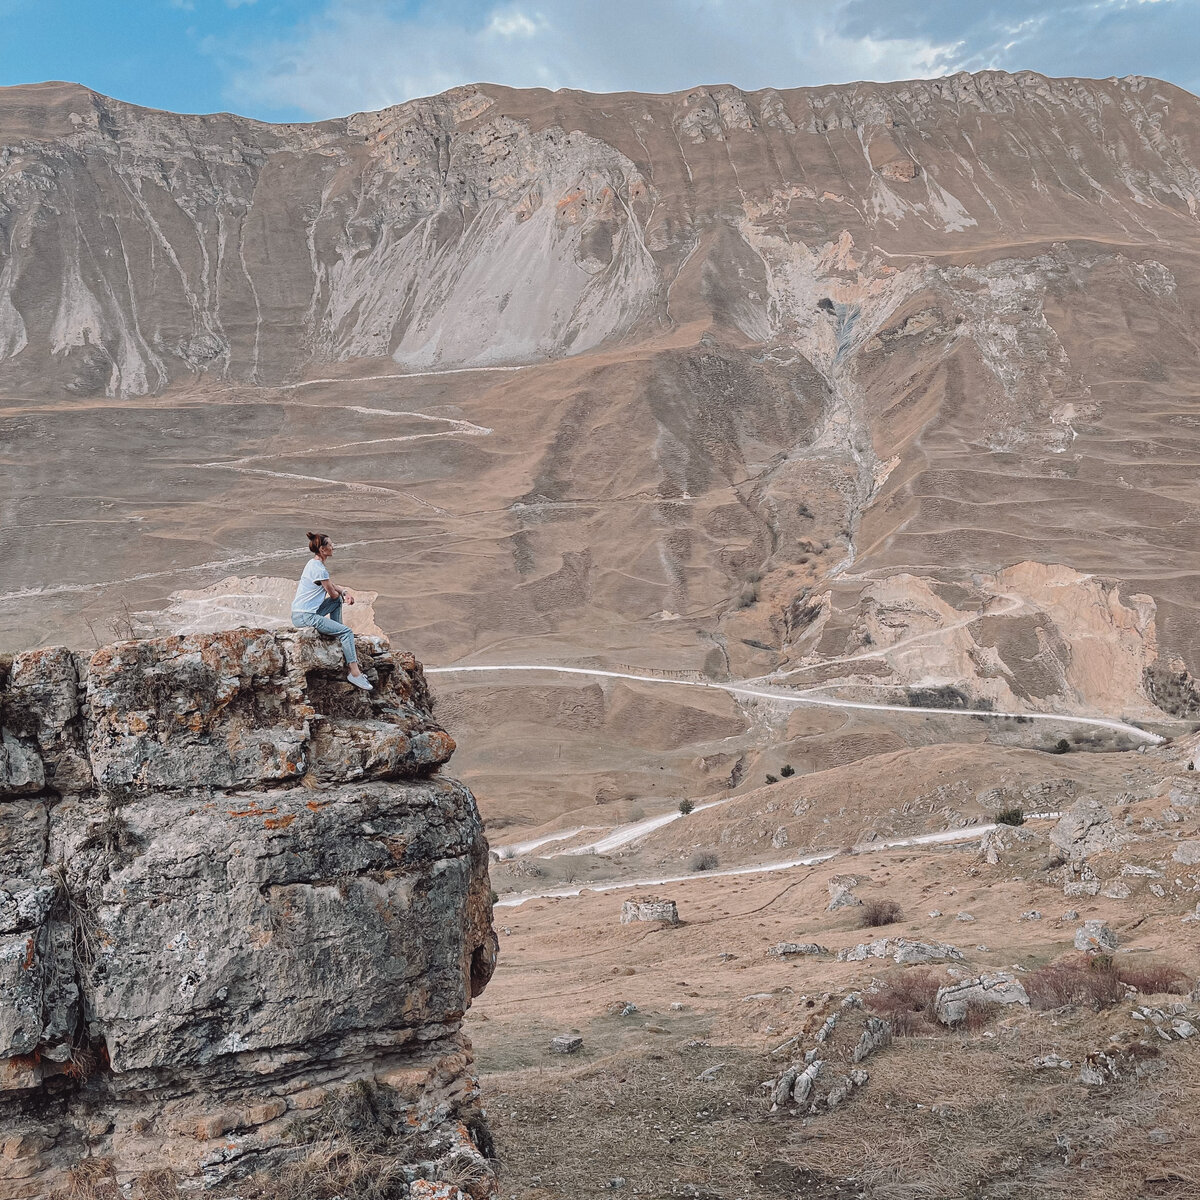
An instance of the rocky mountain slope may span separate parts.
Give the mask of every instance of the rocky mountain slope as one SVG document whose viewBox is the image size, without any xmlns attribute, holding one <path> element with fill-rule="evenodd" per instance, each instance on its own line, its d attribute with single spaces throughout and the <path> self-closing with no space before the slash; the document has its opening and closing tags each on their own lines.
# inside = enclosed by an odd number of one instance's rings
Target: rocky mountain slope
<svg viewBox="0 0 1200 1200">
<path fill-rule="evenodd" d="M 59 384 L 78 394 L 138 395 L 198 373 L 267 384 L 297 379 L 306 364 L 385 355 L 411 368 L 539 361 L 696 316 L 717 320 L 757 342 L 783 335 L 828 374 L 848 350 L 864 347 L 903 303 L 930 289 L 957 313 L 931 312 L 891 333 L 945 337 L 990 276 L 985 264 L 913 263 L 907 256 L 977 246 L 1019 231 L 1027 245 L 1086 235 L 1096 245 L 1190 237 L 1200 182 L 1192 97 L 1147 79 L 1085 81 L 989 73 L 935 81 L 749 93 L 723 86 L 664 97 L 527 92 L 480 86 L 316 126 L 271 126 L 226 115 L 193 117 L 143 110 L 64 84 L 7 89 L 0 106 L 3 155 L 0 195 L 5 261 L 0 296 L 0 346 L 9 379 L 37 379 L 50 358 Z M 1046 405 L 1055 380 L 1022 389 L 1022 364 L 1008 363 L 1007 400 Z M 1035 343 L 1048 335 L 1036 309 L 1014 305 L 1009 332 Z M 701 287 L 673 310 L 669 293 L 686 261 Z M 1130 283 L 1170 290 L 1166 275 L 1130 264 Z M 1005 337 L 981 339 L 977 352 L 995 366 L 1005 355 Z M 991 272 L 1016 302 L 1022 285 L 1010 266 Z M 812 320 L 812 308 L 828 293 L 828 324 Z M 1071 371 L 1047 360 L 1069 394 Z"/>
<path fill-rule="evenodd" d="M 19 653 L 0 674 L 0 1198 L 106 1194 L 114 1182 L 150 1197 L 167 1180 L 217 1185 L 268 1170 L 303 1187 L 309 1157 L 385 1142 L 387 1170 L 427 1197 L 491 1194 L 492 1174 L 471 1135 L 484 1129 L 461 1017 L 491 976 L 495 960 L 485 843 L 474 798 L 462 784 L 438 774 L 455 745 L 432 718 L 421 666 L 380 639 L 361 639 L 364 663 L 377 688 L 371 695 L 347 694 L 339 651 L 310 632 L 243 631 L 120 643 L 86 657 L 55 649 Z"/>
</svg>

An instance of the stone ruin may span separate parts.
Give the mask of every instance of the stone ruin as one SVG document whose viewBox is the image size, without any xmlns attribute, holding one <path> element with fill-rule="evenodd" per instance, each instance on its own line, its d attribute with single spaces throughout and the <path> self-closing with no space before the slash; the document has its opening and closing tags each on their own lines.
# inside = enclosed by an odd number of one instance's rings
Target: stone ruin
<svg viewBox="0 0 1200 1200">
<path fill-rule="evenodd" d="M 348 1097 L 367 1097 L 412 1196 L 487 1197 L 495 1188 L 463 1014 L 492 974 L 496 954 L 485 841 L 474 797 L 464 785 L 439 774 L 455 743 L 434 721 L 422 667 L 378 638 L 358 638 L 360 658 L 376 689 L 367 694 L 347 686 L 338 645 L 306 631 L 241 630 L 119 643 L 88 655 L 47 648 L 0 660 L 0 1200 L 29 1200 L 66 1186 L 85 1163 L 137 1198 L 140 1182 L 158 1172 L 182 1183 L 223 1187 L 255 1172 L 287 1170 L 334 1130 Z"/>
</svg>

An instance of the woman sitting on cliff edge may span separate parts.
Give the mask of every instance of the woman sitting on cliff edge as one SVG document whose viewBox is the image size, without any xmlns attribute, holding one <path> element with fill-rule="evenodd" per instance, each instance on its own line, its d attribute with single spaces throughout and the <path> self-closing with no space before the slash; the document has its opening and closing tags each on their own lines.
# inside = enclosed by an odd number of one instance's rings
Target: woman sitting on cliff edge
<svg viewBox="0 0 1200 1200">
<path fill-rule="evenodd" d="M 340 621 L 343 599 L 350 605 L 354 604 L 354 596 L 347 588 L 334 584 L 325 564 L 335 550 L 328 536 L 322 533 L 307 532 L 309 548 L 313 555 L 303 571 L 292 603 L 291 620 L 296 627 L 313 627 L 321 634 L 339 638 L 349 670 L 348 682 L 365 691 L 372 691 L 372 686 L 358 664 L 352 631 Z"/>
</svg>

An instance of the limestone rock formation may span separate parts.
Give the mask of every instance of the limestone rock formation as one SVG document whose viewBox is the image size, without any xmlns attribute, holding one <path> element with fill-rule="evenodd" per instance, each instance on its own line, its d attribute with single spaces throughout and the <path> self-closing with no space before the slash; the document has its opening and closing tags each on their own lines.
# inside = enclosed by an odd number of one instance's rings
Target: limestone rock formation
<svg viewBox="0 0 1200 1200">
<path fill-rule="evenodd" d="M 1050 842 L 1073 860 L 1113 850 L 1133 839 L 1131 835 L 1119 826 L 1105 806 L 1095 800 L 1083 800 L 1076 803 L 1060 820 L 1050 835 Z"/>
<path fill-rule="evenodd" d="M 871 942 L 841 949 L 836 954 L 837 961 L 857 962 L 873 958 L 891 958 L 900 965 L 962 960 L 964 955 L 958 948 L 946 943 L 928 943 L 900 937 L 875 939 Z"/>
<path fill-rule="evenodd" d="M 1028 1008 L 1030 1000 L 1023 986 L 1010 972 L 1002 971 L 982 975 L 977 978 L 964 980 L 938 989 L 935 1001 L 935 1015 L 943 1025 L 956 1025 L 965 1020 L 971 1007 L 1018 1004 Z"/>
<path fill-rule="evenodd" d="M 371 1092 L 373 1110 L 402 1130 L 393 1147 L 410 1182 L 454 1171 L 486 1195 L 492 1176 L 466 1130 L 480 1115 L 460 1018 L 491 975 L 495 959 L 485 842 L 474 798 L 465 786 L 438 774 L 455 744 L 435 722 L 421 666 L 380 639 L 359 638 L 360 657 L 376 689 L 368 695 L 347 687 L 338 647 L 308 631 L 243 630 L 118 643 L 87 657 L 56 648 L 18 654 L 0 678 L 0 1122 L 8 1136 L 0 1198 L 43 1196 L 83 1159 L 107 1162 L 120 1183 L 152 1170 L 213 1184 L 304 1157 L 307 1122 L 338 1107 L 347 1089 Z"/>
</svg>

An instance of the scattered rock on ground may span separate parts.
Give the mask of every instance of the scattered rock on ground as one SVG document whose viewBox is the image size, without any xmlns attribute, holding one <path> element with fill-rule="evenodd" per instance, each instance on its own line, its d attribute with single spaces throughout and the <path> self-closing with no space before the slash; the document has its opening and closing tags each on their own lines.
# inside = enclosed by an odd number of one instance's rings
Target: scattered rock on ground
<svg viewBox="0 0 1200 1200">
<path fill-rule="evenodd" d="M 963 959 L 963 953 L 952 945 L 941 943 L 928 943 L 902 938 L 883 938 L 867 943 L 839 950 L 836 957 L 838 961 L 864 961 L 871 958 L 893 958 L 899 965 Z"/>
<path fill-rule="evenodd" d="M 805 943 L 781 942 L 769 948 L 767 952 L 770 956 L 780 957 L 803 956 L 820 956 L 827 955 L 831 952 L 825 947 L 815 943 Z"/>
</svg>

